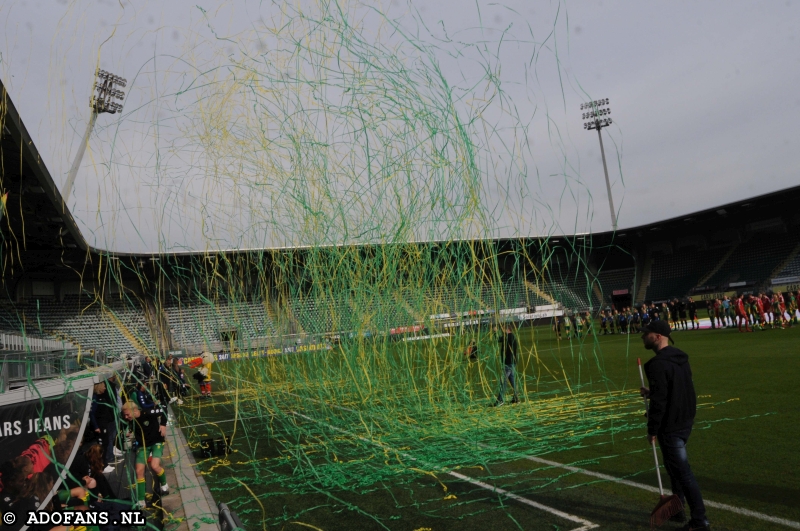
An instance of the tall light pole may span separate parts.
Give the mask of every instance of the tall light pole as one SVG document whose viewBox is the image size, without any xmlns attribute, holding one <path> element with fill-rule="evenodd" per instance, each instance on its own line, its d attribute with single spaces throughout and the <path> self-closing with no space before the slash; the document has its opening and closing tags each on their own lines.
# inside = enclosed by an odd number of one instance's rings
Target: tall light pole
<svg viewBox="0 0 800 531">
<path fill-rule="evenodd" d="M 94 88 L 98 93 L 90 99 L 90 105 L 92 112 L 83 140 L 79 146 L 74 160 L 69 172 L 62 196 L 65 204 L 68 200 L 80 165 L 91 134 L 99 114 L 104 113 L 114 114 L 122 110 L 122 105 L 113 99 L 122 100 L 124 97 L 124 92 L 116 88 L 115 85 L 124 88 L 127 84 L 126 80 L 103 70 L 97 70 L 96 75 L 96 80 Z"/>
<path fill-rule="evenodd" d="M 612 124 L 612 120 L 610 116 L 609 98 L 596 100 L 586 103 L 582 103 L 580 108 L 584 111 L 583 115 L 583 119 L 588 121 L 584 123 L 584 129 L 589 130 L 597 129 L 600 144 L 602 160 L 605 174 L 605 179 L 613 229 L 615 232 L 617 229 L 617 220 L 613 202 L 611 188 L 602 138 L 601 129 Z"/>
</svg>

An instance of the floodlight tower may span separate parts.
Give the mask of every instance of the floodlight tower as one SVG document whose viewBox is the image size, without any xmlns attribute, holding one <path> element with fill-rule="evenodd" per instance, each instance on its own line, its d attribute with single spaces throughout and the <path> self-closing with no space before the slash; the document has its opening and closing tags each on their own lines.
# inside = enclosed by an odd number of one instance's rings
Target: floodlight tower
<svg viewBox="0 0 800 531">
<path fill-rule="evenodd" d="M 588 121 L 584 123 L 584 129 L 589 130 L 597 129 L 600 144 L 602 160 L 605 174 L 605 179 L 613 229 L 615 232 L 617 229 L 617 220 L 614 207 L 604 148 L 602 138 L 601 129 L 612 124 L 612 120 L 610 116 L 609 98 L 596 100 L 586 103 L 582 103 L 580 108 L 584 111 L 583 115 L 583 119 Z"/>
<path fill-rule="evenodd" d="M 127 80 L 103 70 L 97 70 L 94 88 L 98 93 L 92 96 L 90 103 L 92 113 L 83 139 L 79 147 L 72 165 L 69 171 L 63 194 L 63 200 L 66 205 L 69 198 L 77 172 L 81 163 L 88 142 L 99 114 L 104 113 L 114 114 L 122 110 L 122 104 L 112 101 L 116 99 L 121 101 L 124 97 L 124 92 L 115 87 L 126 87 Z"/>
</svg>

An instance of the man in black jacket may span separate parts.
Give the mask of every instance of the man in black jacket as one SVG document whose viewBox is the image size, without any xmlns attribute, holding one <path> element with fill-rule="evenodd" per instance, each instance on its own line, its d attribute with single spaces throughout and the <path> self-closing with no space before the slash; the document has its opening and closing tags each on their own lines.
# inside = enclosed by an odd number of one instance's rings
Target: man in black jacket
<svg viewBox="0 0 800 531">
<path fill-rule="evenodd" d="M 517 361 L 517 338 L 513 333 L 510 326 L 506 325 L 504 329 L 500 331 L 499 338 L 500 355 L 503 357 L 503 373 L 501 377 L 500 389 L 495 406 L 500 406 L 504 404 L 504 396 L 507 381 L 510 382 L 513 392 L 512 405 L 519 402 L 516 383 L 515 372 L 515 368 Z"/>
<path fill-rule="evenodd" d="M 671 480 L 672 492 L 678 496 L 684 504 L 688 501 L 691 512 L 691 519 L 683 529 L 687 531 L 706 531 L 710 530 L 701 493 L 688 461 L 686 446 L 691 432 L 696 411 L 696 395 L 687 353 L 669 345 L 671 330 L 666 320 L 659 320 L 651 323 L 642 329 L 642 338 L 645 348 L 657 354 L 644 365 L 650 388 L 641 388 L 641 395 L 650 399 L 648 414 L 648 443 L 657 438 L 661 450 L 665 467 Z M 681 521 L 685 516 L 679 515 Z"/>
<path fill-rule="evenodd" d="M 697 305 L 693 298 L 689 296 L 687 304 L 687 308 L 691 325 L 693 330 L 700 327 L 697 321 Z"/>
<path fill-rule="evenodd" d="M 115 390 L 112 383 L 100 382 L 94 386 L 94 392 L 90 412 L 90 420 L 92 429 L 102 441 L 103 449 L 104 473 L 115 471 L 113 465 L 116 461 L 114 452 L 117 433 L 118 412 Z"/>
</svg>

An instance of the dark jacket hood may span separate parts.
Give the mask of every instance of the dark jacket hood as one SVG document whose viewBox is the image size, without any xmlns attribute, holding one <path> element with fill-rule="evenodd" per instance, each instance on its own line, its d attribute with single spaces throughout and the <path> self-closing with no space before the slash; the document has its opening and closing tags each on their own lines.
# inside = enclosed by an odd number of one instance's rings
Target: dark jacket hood
<svg viewBox="0 0 800 531">
<path fill-rule="evenodd" d="M 671 346 L 667 346 L 655 353 L 658 360 L 668 361 L 677 365 L 683 365 L 688 363 L 688 355 L 678 348 Z"/>
</svg>

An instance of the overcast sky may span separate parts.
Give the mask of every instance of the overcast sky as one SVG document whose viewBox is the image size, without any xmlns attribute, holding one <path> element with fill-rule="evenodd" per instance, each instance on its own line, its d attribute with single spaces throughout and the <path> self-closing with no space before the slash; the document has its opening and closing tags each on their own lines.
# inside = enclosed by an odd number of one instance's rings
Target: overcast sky
<svg viewBox="0 0 800 531">
<path fill-rule="evenodd" d="M 375 50 L 395 50 L 418 80 L 436 69 L 459 100 L 452 107 L 463 118 L 474 118 L 465 131 L 474 137 L 479 184 L 474 188 L 458 164 L 466 149 L 455 134 L 427 141 L 413 120 L 409 134 L 420 133 L 417 153 L 408 165 L 418 164 L 418 174 L 403 191 L 391 175 L 377 184 L 361 173 L 367 141 L 391 142 L 392 122 L 371 137 L 354 134 L 353 116 L 317 129 L 318 144 L 347 136 L 353 143 L 310 148 L 300 159 L 322 154 L 333 163 L 328 180 L 306 168 L 309 183 L 291 184 L 295 156 L 259 155 L 238 166 L 239 153 L 251 153 L 261 140 L 285 149 L 280 129 L 259 131 L 261 117 L 240 82 L 242 67 L 260 54 L 271 59 L 253 76 L 275 109 L 287 116 L 304 105 L 265 81 L 270 73 L 307 79 L 314 68 L 276 64 L 281 57 L 313 61 L 296 52 L 280 54 L 289 37 L 267 31 L 289 21 L 278 5 L 248 1 L 224 3 L 173 0 L 169 2 L 7 0 L 0 4 L 0 74 L 56 183 L 62 187 L 89 118 L 94 68 L 98 65 L 130 80 L 122 115 L 100 115 L 68 204 L 91 245 L 118 251 L 193 250 L 469 236 L 527 236 L 609 230 L 610 219 L 597 134 L 583 130 L 580 103 L 591 98 L 610 98 L 614 125 L 603 131 L 620 228 L 632 227 L 799 184 L 796 156 L 800 144 L 800 7 L 796 1 L 764 2 L 490 2 L 385 3 L 382 17 L 362 5 L 346 12 Z M 418 115 L 436 110 L 437 88 L 408 83 L 384 101 L 409 96 L 407 107 Z M 439 148 L 454 164 L 437 182 L 444 192 L 419 177 L 441 165 L 434 158 Z M 344 88 L 333 88 L 321 96 L 342 105 Z M 322 55 L 338 49 L 339 43 L 308 44 Z M 480 101 L 499 86 L 502 91 L 479 113 Z M 381 107 L 375 92 L 360 104 Z M 312 16 L 320 10 L 308 1 L 302 11 Z M 405 210 L 414 227 L 401 229 Z M 475 207 L 487 218 L 474 222 Z M 480 197 L 478 208 L 469 203 L 473 194 Z M 314 107 L 316 94 L 303 93 Z M 420 53 L 410 42 L 424 43 Z M 312 227 L 320 221 L 331 229 Z"/>
</svg>

